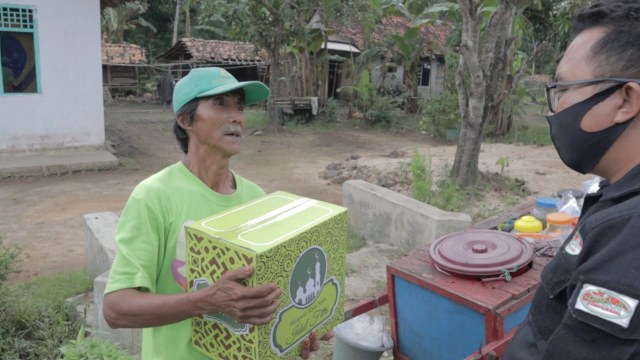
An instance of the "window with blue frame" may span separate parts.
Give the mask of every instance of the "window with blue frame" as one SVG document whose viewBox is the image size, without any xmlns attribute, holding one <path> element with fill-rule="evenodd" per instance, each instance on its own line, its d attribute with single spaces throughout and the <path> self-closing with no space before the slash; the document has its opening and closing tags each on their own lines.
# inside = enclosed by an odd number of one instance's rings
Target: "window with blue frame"
<svg viewBox="0 0 640 360">
<path fill-rule="evenodd" d="M 40 93 L 39 79 L 37 22 L 35 8 L 30 6 L 10 5 L 0 4 L 0 61 L 2 68 L 2 82 L 0 88 L 0 94 L 19 93 Z"/>
</svg>

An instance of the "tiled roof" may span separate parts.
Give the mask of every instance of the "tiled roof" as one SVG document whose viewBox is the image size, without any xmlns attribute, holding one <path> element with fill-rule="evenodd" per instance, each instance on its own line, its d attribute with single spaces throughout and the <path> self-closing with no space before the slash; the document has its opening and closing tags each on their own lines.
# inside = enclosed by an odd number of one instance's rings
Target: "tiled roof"
<svg viewBox="0 0 640 360">
<path fill-rule="evenodd" d="M 258 50 L 253 44 L 241 42 L 214 40 L 207 40 L 191 38 L 183 38 L 176 43 L 172 48 L 157 56 L 157 58 L 171 61 L 190 60 L 218 64 L 254 64 L 265 63 L 268 57 L 263 52 Z"/>
<path fill-rule="evenodd" d="M 145 53 L 143 48 L 137 45 L 131 44 L 118 44 L 102 43 L 102 63 L 105 64 L 117 64 L 115 65 L 129 64 L 146 63 L 146 58 Z"/>
<path fill-rule="evenodd" d="M 447 38 L 451 30 L 451 26 L 444 24 L 426 24 L 421 26 L 420 31 L 423 37 L 427 39 L 422 55 L 426 56 L 434 54 L 445 54 Z M 371 36 L 373 42 L 381 44 L 391 34 L 403 34 L 406 30 L 408 26 L 408 22 L 405 18 L 398 16 L 386 16 L 375 28 Z M 354 43 L 359 49 L 363 49 L 363 41 L 359 26 L 340 24 L 333 24 L 333 28 L 336 30 L 336 34 L 329 37 L 333 40 L 340 41 L 348 41 Z"/>
</svg>

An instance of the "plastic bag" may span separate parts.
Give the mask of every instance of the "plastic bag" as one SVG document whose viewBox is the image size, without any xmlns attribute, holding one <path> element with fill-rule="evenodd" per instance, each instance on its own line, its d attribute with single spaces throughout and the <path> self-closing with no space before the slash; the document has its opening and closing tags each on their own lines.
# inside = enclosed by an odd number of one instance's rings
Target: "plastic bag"
<svg viewBox="0 0 640 360">
<path fill-rule="evenodd" d="M 583 182 L 583 186 L 582 190 L 585 195 L 597 192 L 600 188 L 599 184 L 603 179 L 602 177 L 596 176 L 595 177 L 589 180 Z"/>
<path fill-rule="evenodd" d="M 575 197 L 569 193 L 567 193 L 562 195 L 559 207 L 559 212 L 566 213 L 574 217 L 578 217 L 581 212 L 581 208 L 577 201 Z"/>
</svg>

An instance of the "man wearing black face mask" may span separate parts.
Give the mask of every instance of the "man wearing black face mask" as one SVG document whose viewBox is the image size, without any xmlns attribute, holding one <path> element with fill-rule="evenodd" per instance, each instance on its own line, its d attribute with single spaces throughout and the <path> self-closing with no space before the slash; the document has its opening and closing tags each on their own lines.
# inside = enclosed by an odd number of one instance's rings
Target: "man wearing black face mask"
<svg viewBox="0 0 640 360">
<path fill-rule="evenodd" d="M 558 66 L 555 83 L 547 84 L 547 100 L 551 114 L 548 118 L 553 142 L 563 162 L 574 171 L 599 175 L 607 179 L 600 184 L 600 191 L 587 197 L 577 227 L 542 273 L 541 281 L 527 318 L 520 326 L 503 357 L 507 360 L 526 359 L 640 359 L 640 193 L 640 0 L 601 0 L 576 14 L 573 25 L 574 37 Z"/>
</svg>

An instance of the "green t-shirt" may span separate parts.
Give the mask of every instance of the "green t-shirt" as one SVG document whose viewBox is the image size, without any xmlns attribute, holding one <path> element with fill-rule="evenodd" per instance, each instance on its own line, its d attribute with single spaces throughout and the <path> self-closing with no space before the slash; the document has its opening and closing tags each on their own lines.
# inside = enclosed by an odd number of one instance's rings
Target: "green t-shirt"
<svg viewBox="0 0 640 360">
<path fill-rule="evenodd" d="M 236 190 L 233 195 L 222 195 L 212 190 L 186 168 L 180 161 L 143 180 L 133 191 L 119 219 L 116 232 L 116 240 L 118 251 L 111 269 L 105 293 L 128 288 L 140 288 L 145 291 L 163 294 L 185 293 L 187 287 L 185 263 L 186 255 L 186 244 L 184 230 L 184 225 L 257 198 L 266 194 L 259 186 L 235 174 Z M 206 359 L 206 357 L 191 345 L 191 319 L 169 325 L 143 329 L 142 359 Z"/>
</svg>

